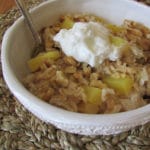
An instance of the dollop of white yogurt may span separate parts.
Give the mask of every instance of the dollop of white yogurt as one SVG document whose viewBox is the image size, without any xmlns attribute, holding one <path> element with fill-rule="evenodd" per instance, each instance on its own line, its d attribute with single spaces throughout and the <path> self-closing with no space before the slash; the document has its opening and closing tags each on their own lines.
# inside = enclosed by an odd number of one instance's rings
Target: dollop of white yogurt
<svg viewBox="0 0 150 150">
<path fill-rule="evenodd" d="M 80 62 L 84 62 L 88 64 L 93 67 L 95 67 L 102 63 L 105 59 L 108 59 L 114 61 L 120 58 L 120 49 L 114 46 L 110 43 L 109 37 L 110 33 L 108 29 L 103 25 L 99 23 L 93 22 L 87 22 L 89 23 L 82 22 L 78 22 L 74 24 L 74 25 L 71 29 L 67 30 L 68 29 L 61 29 L 54 37 L 54 41 L 58 42 L 60 45 L 63 51 L 67 56 L 71 56 L 75 58 L 76 60 Z"/>
</svg>

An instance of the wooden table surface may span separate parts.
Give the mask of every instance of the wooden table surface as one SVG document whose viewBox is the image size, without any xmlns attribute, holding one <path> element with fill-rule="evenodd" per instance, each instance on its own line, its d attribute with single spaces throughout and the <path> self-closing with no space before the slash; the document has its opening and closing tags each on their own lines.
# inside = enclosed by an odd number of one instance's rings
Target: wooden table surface
<svg viewBox="0 0 150 150">
<path fill-rule="evenodd" d="M 2 14 L 6 12 L 14 6 L 15 6 L 15 0 L 0 0 L 0 14 Z"/>
</svg>

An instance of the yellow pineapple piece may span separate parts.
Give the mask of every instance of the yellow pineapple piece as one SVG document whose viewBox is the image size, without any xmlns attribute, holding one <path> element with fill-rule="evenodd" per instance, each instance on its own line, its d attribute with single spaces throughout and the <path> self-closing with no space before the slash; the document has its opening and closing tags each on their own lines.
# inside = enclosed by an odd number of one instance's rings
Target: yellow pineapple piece
<svg viewBox="0 0 150 150">
<path fill-rule="evenodd" d="M 31 72 L 33 72 L 37 70 L 43 62 L 49 59 L 54 60 L 58 59 L 60 56 L 61 55 L 60 52 L 56 51 L 50 51 L 45 53 L 44 53 L 37 56 L 33 58 L 28 61 L 28 66 Z"/>
<path fill-rule="evenodd" d="M 68 29 L 72 28 L 74 24 L 74 22 L 71 18 L 67 17 L 65 17 L 65 18 L 61 25 L 61 28 Z"/>
<path fill-rule="evenodd" d="M 120 37 L 116 36 L 110 36 L 110 42 L 115 46 L 120 47 L 126 44 L 128 42 L 126 40 Z"/>
<path fill-rule="evenodd" d="M 85 86 L 84 89 L 87 99 L 87 101 L 93 104 L 100 105 L 101 103 L 101 89 L 99 88 L 94 87 L 90 86 Z"/>
<path fill-rule="evenodd" d="M 133 79 L 132 81 L 131 77 L 128 76 L 116 78 L 111 76 L 107 76 L 103 78 L 103 82 L 107 84 L 110 88 L 112 88 L 118 92 L 119 93 L 123 95 L 127 95 L 131 92 L 133 85 Z"/>
</svg>

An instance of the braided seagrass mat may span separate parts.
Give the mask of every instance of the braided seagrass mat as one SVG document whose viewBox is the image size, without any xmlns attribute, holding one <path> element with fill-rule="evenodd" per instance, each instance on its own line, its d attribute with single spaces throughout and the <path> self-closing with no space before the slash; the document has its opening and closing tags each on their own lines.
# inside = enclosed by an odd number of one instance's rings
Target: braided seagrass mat
<svg viewBox="0 0 150 150">
<path fill-rule="evenodd" d="M 117 135 L 105 136 L 86 136 L 73 134 L 65 132 L 61 130 L 57 129 L 52 125 L 44 123 L 34 116 L 23 107 L 13 96 L 8 89 L 4 82 L 2 75 L 1 66 L 0 69 L 0 150 L 59 150 L 150 150 L 150 122 L 142 126 L 137 127 L 127 132 L 122 133 Z M 5 14 L 0 16 L 0 41 L 2 40 L 2 36 L 5 31 L 20 15 L 20 14 L 17 8 L 14 8 Z M 26 2 L 29 8 L 33 7 L 43 1 L 41 0 L 28 0 Z M 143 2 L 150 5 L 150 0 L 137 0 Z"/>
</svg>

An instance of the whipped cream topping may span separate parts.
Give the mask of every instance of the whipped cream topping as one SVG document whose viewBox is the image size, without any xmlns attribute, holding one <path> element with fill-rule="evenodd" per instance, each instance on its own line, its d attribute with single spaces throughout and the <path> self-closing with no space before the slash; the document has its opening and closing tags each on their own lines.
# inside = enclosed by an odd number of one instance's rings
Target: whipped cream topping
<svg viewBox="0 0 150 150">
<path fill-rule="evenodd" d="M 93 67 L 95 67 L 102 63 L 105 59 L 109 59 L 110 60 L 115 61 L 120 58 L 121 54 L 120 52 L 120 48 L 116 47 L 117 46 L 112 45 L 109 39 L 110 33 L 108 29 L 103 25 L 101 23 L 91 22 L 86 23 L 84 22 L 78 22 L 74 24 L 74 25 L 71 29 L 67 30 L 68 29 L 61 29 L 54 37 L 54 41 L 58 42 L 60 45 L 63 51 L 67 56 L 71 56 L 75 58 L 76 60 L 80 62 L 84 62 L 88 64 Z"/>
</svg>

